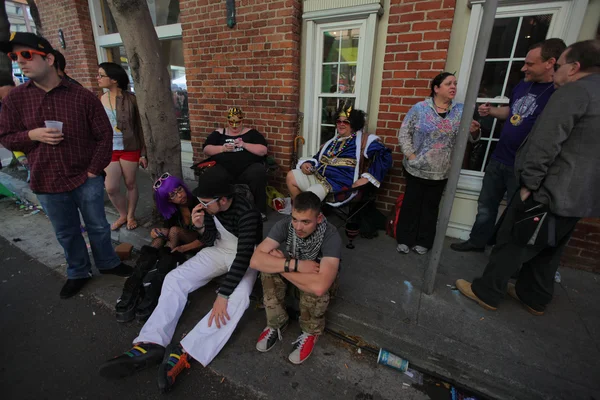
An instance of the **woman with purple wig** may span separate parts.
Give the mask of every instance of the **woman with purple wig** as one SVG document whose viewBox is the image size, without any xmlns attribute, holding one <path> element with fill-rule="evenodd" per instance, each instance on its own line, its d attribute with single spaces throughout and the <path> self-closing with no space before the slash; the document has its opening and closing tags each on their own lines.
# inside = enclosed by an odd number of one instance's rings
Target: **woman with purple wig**
<svg viewBox="0 0 600 400">
<path fill-rule="evenodd" d="M 178 178 L 167 173 L 165 173 L 154 183 L 153 187 L 157 209 L 164 219 L 165 223 L 163 228 L 154 228 L 151 232 L 152 241 L 151 246 L 156 248 L 160 248 L 166 245 L 174 251 L 184 253 L 190 251 L 199 249 L 202 245 L 198 237 L 198 233 L 193 229 L 193 225 L 191 217 L 191 210 L 198 204 L 198 200 L 191 193 L 185 184 Z"/>
<path fill-rule="evenodd" d="M 163 280 L 167 273 L 186 259 L 183 254 L 192 251 L 196 251 L 205 246 L 212 246 L 216 237 L 216 229 L 206 228 L 201 236 L 194 228 L 191 216 L 192 209 L 199 204 L 197 197 L 193 196 L 187 186 L 178 178 L 166 173 L 157 179 L 153 186 L 155 200 L 157 209 L 165 221 L 163 228 L 155 228 L 151 231 L 152 243 L 142 247 L 132 276 L 125 282 L 122 294 L 116 305 L 116 317 L 118 322 L 127 322 L 135 318 L 144 322 L 151 314 L 158 302 Z"/>
</svg>

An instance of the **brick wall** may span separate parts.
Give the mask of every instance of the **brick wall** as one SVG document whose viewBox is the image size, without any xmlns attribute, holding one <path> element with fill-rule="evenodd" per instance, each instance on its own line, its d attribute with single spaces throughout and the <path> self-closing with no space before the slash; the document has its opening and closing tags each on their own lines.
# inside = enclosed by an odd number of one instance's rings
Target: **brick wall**
<svg viewBox="0 0 600 400">
<path fill-rule="evenodd" d="M 386 179 L 379 196 L 379 206 L 383 209 L 391 209 L 397 196 L 404 191 L 405 180 L 402 174 L 402 155 L 397 139 L 397 132 L 405 115 L 411 106 L 424 99 L 430 93 L 429 84 L 432 78 L 444 70 L 454 14 L 455 0 L 435 0 L 431 1 L 413 0 L 392 0 L 390 10 L 380 103 L 377 127 L 377 133 L 394 152 L 394 168 Z"/>
<path fill-rule="evenodd" d="M 589 218 L 581 221 L 576 227 L 562 257 L 561 264 L 563 266 L 591 271 L 600 273 L 600 218 Z"/>
<path fill-rule="evenodd" d="M 180 0 L 184 55 L 186 69 L 193 148 L 195 161 L 204 158 L 201 147 L 207 135 L 217 127 L 223 127 L 226 122 L 226 110 L 232 106 L 240 106 L 245 112 L 247 125 L 256 128 L 266 136 L 269 146 L 269 154 L 274 156 L 281 168 L 277 180 L 280 184 L 284 182 L 284 172 L 289 168 L 293 135 L 297 128 L 297 115 L 299 103 L 301 6 L 301 0 L 248 0 L 236 1 L 237 25 L 231 30 L 226 24 L 226 3 L 219 0 Z"/>
<path fill-rule="evenodd" d="M 50 41 L 53 47 L 63 53 L 67 61 L 66 74 L 77 80 L 84 86 L 90 89 L 97 90 L 97 82 L 95 77 L 98 70 L 98 63 L 96 49 L 92 31 L 92 26 L 89 8 L 87 0 L 55 0 L 51 1 L 36 1 L 40 15 L 44 37 Z M 66 50 L 59 46 L 58 29 L 62 29 L 66 44 Z"/>
</svg>

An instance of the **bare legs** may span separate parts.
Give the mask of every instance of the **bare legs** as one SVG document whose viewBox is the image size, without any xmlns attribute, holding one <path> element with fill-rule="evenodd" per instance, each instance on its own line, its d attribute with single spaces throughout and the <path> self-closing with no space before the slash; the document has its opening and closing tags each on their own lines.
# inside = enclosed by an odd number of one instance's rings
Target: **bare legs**
<svg viewBox="0 0 600 400">
<path fill-rule="evenodd" d="M 111 162 L 105 170 L 106 174 L 105 186 L 110 199 L 117 210 L 119 214 L 119 218 L 112 224 L 111 229 L 116 230 L 126 223 L 128 229 L 134 229 L 138 226 L 135 217 L 135 210 L 139 196 L 136 181 L 136 174 L 138 166 L 137 162 L 126 161 L 121 159 L 119 162 Z M 124 178 L 127 191 L 126 197 L 120 193 L 120 183 L 122 175 Z"/>
<path fill-rule="evenodd" d="M 290 193 L 291 199 L 294 200 L 296 196 L 302 192 L 299 188 L 292 170 L 290 170 L 287 174 L 286 178 L 286 182 L 288 190 Z"/>
</svg>

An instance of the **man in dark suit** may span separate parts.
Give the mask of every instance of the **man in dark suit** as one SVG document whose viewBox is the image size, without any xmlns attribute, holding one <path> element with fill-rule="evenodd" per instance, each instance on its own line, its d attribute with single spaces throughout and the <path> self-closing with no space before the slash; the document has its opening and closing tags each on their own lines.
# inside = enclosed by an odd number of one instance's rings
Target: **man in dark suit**
<svg viewBox="0 0 600 400">
<path fill-rule="evenodd" d="M 552 96 L 529 136 L 518 150 L 515 163 L 515 173 L 520 190 L 515 193 L 506 211 L 505 217 L 498 230 L 497 241 L 482 277 L 475 279 L 472 284 L 462 279 L 457 280 L 456 285 L 462 294 L 475 301 L 485 309 L 494 311 L 506 293 L 520 302 L 532 315 L 542 315 L 553 296 L 554 278 L 562 252 L 580 218 L 600 216 L 600 171 L 596 165 L 600 151 L 600 136 L 597 131 L 600 124 L 600 40 L 590 40 L 573 44 L 563 52 L 555 65 L 554 83 L 557 89 L 556 93 Z M 509 279 L 521 266 L 516 285 L 508 283 Z"/>
</svg>

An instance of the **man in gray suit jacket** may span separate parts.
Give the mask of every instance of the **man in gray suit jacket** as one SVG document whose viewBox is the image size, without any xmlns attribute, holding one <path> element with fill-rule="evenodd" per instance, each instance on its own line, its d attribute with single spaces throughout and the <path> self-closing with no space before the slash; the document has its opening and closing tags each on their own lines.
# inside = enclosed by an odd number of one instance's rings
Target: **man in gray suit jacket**
<svg viewBox="0 0 600 400">
<path fill-rule="evenodd" d="M 497 241 L 482 277 L 475 279 L 472 284 L 461 278 L 455 284 L 462 294 L 475 301 L 485 309 L 494 311 L 506 293 L 520 302 L 532 315 L 542 315 L 553 296 L 554 278 L 562 252 L 580 218 L 600 216 L 600 170 L 598 166 L 600 151 L 600 40 L 590 40 L 573 44 L 564 51 L 555 65 L 554 83 L 558 89 L 552 96 L 529 136 L 519 149 L 515 160 L 515 172 L 520 189 L 512 198 L 497 232 Z M 511 276 L 522 266 L 515 285 L 508 283 Z"/>
</svg>

